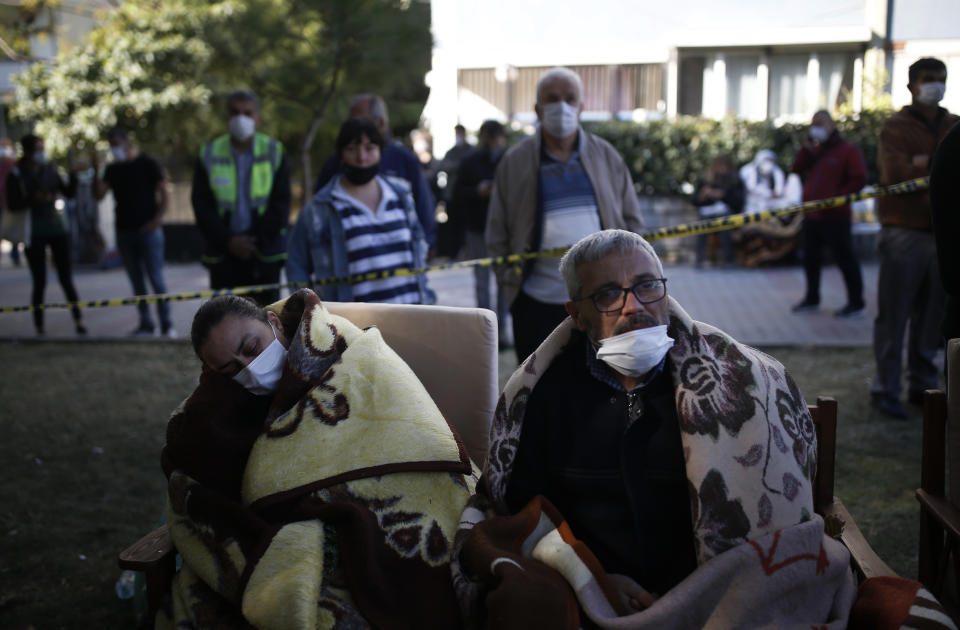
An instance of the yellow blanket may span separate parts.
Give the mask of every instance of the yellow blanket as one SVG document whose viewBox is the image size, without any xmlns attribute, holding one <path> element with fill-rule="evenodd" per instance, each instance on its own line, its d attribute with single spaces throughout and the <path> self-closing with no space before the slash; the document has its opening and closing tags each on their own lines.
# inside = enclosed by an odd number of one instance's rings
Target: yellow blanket
<svg viewBox="0 0 960 630">
<path fill-rule="evenodd" d="M 382 628 L 459 627 L 460 619 L 449 575 L 449 559 L 459 516 L 474 488 L 467 453 L 409 367 L 386 345 L 377 329 L 360 330 L 350 322 L 327 312 L 314 293 L 305 290 L 273 306 L 292 335 L 284 373 L 267 415 L 267 422 L 251 446 L 236 500 L 202 482 L 202 470 L 195 475 L 176 466 L 177 452 L 168 442 L 165 458 L 172 462 L 168 510 L 172 538 L 185 561 L 163 621 L 189 623 L 198 628 L 240 623 L 259 628 L 340 628 L 368 626 Z M 205 422 L 204 418 L 189 418 L 191 399 L 178 410 L 181 422 Z M 191 398 L 203 399 L 202 384 Z"/>
</svg>

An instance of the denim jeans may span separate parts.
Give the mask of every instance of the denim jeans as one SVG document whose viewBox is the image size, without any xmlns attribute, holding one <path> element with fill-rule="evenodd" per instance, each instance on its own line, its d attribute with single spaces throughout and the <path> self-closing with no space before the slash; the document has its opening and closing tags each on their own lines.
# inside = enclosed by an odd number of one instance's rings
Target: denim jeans
<svg viewBox="0 0 960 630">
<path fill-rule="evenodd" d="M 144 277 L 145 270 L 154 293 L 159 294 L 167 292 L 163 274 L 164 252 L 164 236 L 162 226 L 152 231 L 144 232 L 137 230 L 117 230 L 118 248 L 135 295 L 147 295 Z M 164 332 L 172 327 L 169 302 L 163 301 L 156 304 L 161 327 Z M 140 329 L 154 329 L 154 324 L 150 315 L 148 303 L 138 303 Z"/>
</svg>

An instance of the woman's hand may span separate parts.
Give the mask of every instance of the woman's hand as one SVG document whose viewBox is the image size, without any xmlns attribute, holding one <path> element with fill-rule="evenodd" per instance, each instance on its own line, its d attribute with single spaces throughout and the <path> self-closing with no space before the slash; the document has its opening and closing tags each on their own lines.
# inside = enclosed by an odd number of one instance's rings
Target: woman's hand
<svg viewBox="0 0 960 630">
<path fill-rule="evenodd" d="M 657 598 L 648 592 L 631 578 L 621 574 L 608 574 L 612 584 L 617 591 L 623 604 L 630 610 L 636 612 L 644 610 L 649 607 L 655 602 Z"/>
</svg>

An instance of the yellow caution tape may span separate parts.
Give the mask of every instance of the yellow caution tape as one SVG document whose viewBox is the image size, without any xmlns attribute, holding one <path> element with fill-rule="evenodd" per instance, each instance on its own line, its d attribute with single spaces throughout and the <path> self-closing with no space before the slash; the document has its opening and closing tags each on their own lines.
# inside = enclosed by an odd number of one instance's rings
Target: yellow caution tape
<svg viewBox="0 0 960 630">
<path fill-rule="evenodd" d="M 271 289 L 312 287 L 362 282 L 392 277 L 411 277 L 435 271 L 516 264 L 537 258 L 562 256 L 572 245 L 568 245 L 551 249 L 433 265 L 425 267 L 373 272 L 338 278 L 324 278 L 313 282 L 295 283 L 279 283 L 170 294 L 158 294 L 65 303 L 0 307 L 0 313 L 19 312 L 45 309 L 97 308 L 156 303 L 162 301 L 184 301 L 208 298 L 224 294 L 245 295 Z M 646 240 L 653 241 L 719 232 L 739 228 L 750 224 L 812 211 L 838 207 L 860 200 L 918 192 L 929 188 L 929 177 L 923 177 L 876 189 L 869 192 L 860 192 L 796 204 L 775 210 L 767 210 L 751 214 L 736 214 L 640 233 Z"/>
</svg>

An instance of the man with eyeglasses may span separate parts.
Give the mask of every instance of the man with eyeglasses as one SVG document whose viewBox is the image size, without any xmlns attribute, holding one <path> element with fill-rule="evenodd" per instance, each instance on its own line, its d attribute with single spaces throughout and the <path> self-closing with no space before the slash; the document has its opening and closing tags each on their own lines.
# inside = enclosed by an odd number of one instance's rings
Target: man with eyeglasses
<svg viewBox="0 0 960 630">
<path fill-rule="evenodd" d="M 834 618 L 828 603 L 853 586 L 846 549 L 823 534 L 823 521 L 814 514 L 812 489 L 816 448 L 814 425 L 800 392 L 778 361 L 691 317 L 667 293 L 667 280 L 655 249 L 639 235 L 623 230 L 604 230 L 579 240 L 559 262 L 569 297 L 565 307 L 570 317 L 558 326 L 506 383 L 494 418 L 485 476 L 460 525 L 465 532 L 453 579 L 467 606 L 484 601 L 488 620 L 524 615 L 547 621 L 540 627 L 560 627 L 556 614 L 578 615 L 578 606 L 596 621 L 606 613 L 592 607 L 584 584 L 611 585 L 631 607 L 617 614 L 675 610 L 689 622 L 676 627 L 743 627 L 744 620 L 730 619 L 715 626 L 716 616 L 731 614 L 723 599 L 741 587 L 752 606 L 741 614 L 767 620 L 768 627 L 819 625 Z M 748 542 L 776 535 L 783 551 L 827 559 L 830 568 L 819 572 L 814 562 L 789 578 L 790 604 L 765 590 L 771 578 L 759 567 Z M 544 563 L 566 577 L 580 601 L 559 603 L 564 597 L 543 568 Z M 571 572 L 570 561 L 554 562 L 564 554 L 546 551 L 581 544 L 575 553 L 586 568 Z M 558 537 L 542 536 L 544 516 L 565 522 Z M 681 605 L 670 591 L 683 581 L 686 603 Z M 488 551 L 518 539 L 517 549 Z M 578 627 L 579 619 L 566 618 L 564 627 Z"/>
</svg>

